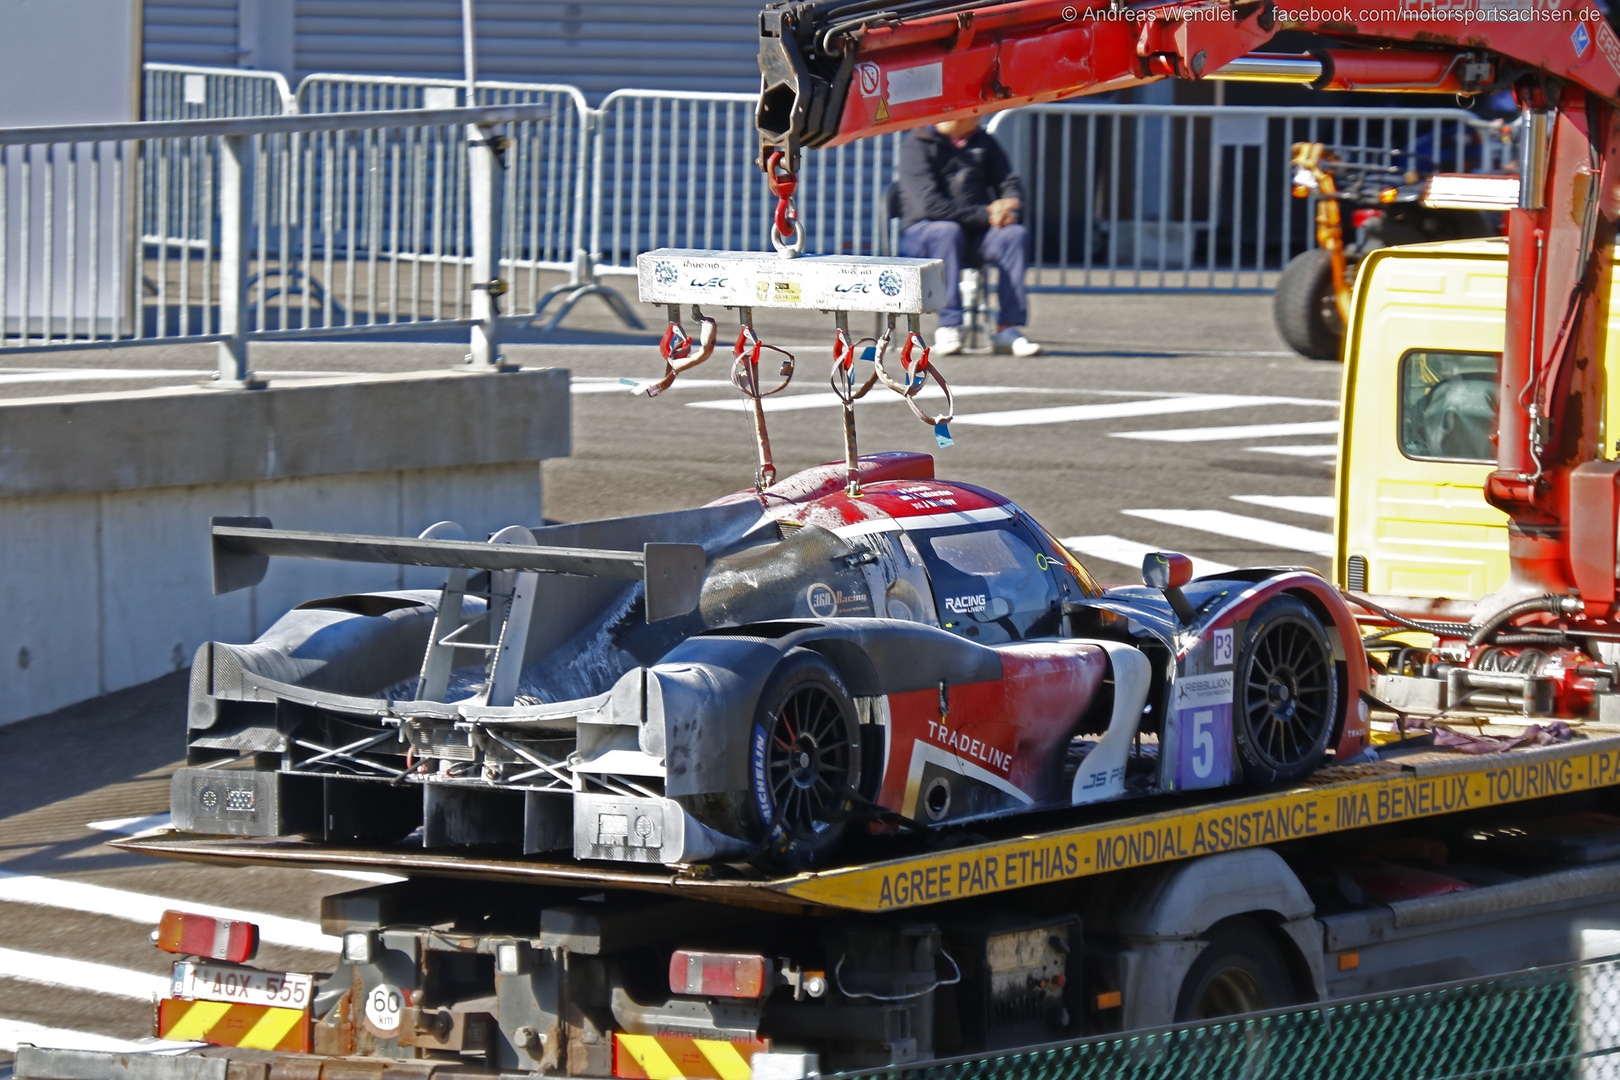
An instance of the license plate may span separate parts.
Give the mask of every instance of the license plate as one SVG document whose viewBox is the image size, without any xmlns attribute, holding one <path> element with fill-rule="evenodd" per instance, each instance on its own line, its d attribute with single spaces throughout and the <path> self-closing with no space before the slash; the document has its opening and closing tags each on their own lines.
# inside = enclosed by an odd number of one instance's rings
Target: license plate
<svg viewBox="0 0 1620 1080">
<path fill-rule="evenodd" d="M 312 997 L 313 977 L 307 974 L 289 973 L 185 961 L 174 964 L 173 977 L 173 996 L 184 998 L 300 1009 L 309 1007 Z"/>
</svg>

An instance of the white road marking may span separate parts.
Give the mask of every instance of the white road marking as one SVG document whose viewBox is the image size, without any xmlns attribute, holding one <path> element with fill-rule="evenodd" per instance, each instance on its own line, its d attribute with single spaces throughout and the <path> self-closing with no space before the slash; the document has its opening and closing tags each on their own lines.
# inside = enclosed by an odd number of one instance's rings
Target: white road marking
<svg viewBox="0 0 1620 1080">
<path fill-rule="evenodd" d="M 1331 421 L 1219 426 L 1149 431 L 1115 432 L 1110 437 L 1165 442 L 1199 442 L 1305 435 L 1336 434 L 1341 429 L 1337 420 Z"/>
<path fill-rule="evenodd" d="M 833 392 L 796 394 L 766 398 L 764 403 L 767 412 L 788 412 L 815 409 L 841 407 L 843 403 Z M 1049 394 L 1053 392 L 1050 388 L 1021 387 L 1013 386 L 952 385 L 952 395 L 957 398 L 997 394 Z M 724 411 L 751 411 L 752 404 L 739 395 L 733 398 L 704 400 L 686 403 L 688 407 Z M 903 398 L 879 384 L 861 401 L 861 405 L 873 402 L 903 403 Z M 918 400 L 943 400 L 944 394 L 932 382 L 916 395 Z"/>
<path fill-rule="evenodd" d="M 958 416 L 954 422 L 961 425 L 998 427 L 1118 419 L 1137 416 L 1160 415 L 1272 405 L 1293 405 L 1337 407 L 1338 402 L 1330 400 L 1219 394 L 1190 394 L 1138 401 L 1060 406 L 995 412 Z"/>
<path fill-rule="evenodd" d="M 409 880 L 406 876 L 381 872 L 359 871 L 319 868 L 311 868 L 312 872 L 330 876 L 376 884 L 389 884 Z"/>
<path fill-rule="evenodd" d="M 169 813 L 155 815 L 90 822 L 86 827 L 99 831 L 135 836 L 169 829 L 171 822 Z M 386 884 L 408 880 L 405 876 L 380 872 L 311 868 L 312 872 L 369 883 Z"/>
<path fill-rule="evenodd" d="M 1047 356 L 1069 356 L 1131 359 L 1132 358 L 1164 359 L 1189 357 L 1234 358 L 1296 358 L 1298 354 L 1290 351 L 1220 350 L 1191 348 L 1181 349 L 1170 346 L 1141 352 L 1129 352 L 1123 347 L 1117 350 L 1099 349 L 1074 351 L 1054 350 L 1047 352 Z"/>
<path fill-rule="evenodd" d="M 55 382 L 191 378 L 209 378 L 215 372 L 196 370 L 125 369 L 35 369 L 27 371 L 0 371 L 0 385 Z"/>
<path fill-rule="evenodd" d="M 1236 495 L 1231 498 L 1236 501 L 1283 510 L 1296 513 L 1323 517 L 1331 519 L 1335 511 L 1335 499 L 1331 496 L 1278 496 L 1256 495 Z"/>
<path fill-rule="evenodd" d="M 1333 554 L 1334 544 L 1331 534 L 1217 510 L 1169 509 L 1126 509 L 1122 513 L 1173 526 L 1217 534 L 1288 550 L 1306 552 L 1324 556 Z"/>
<path fill-rule="evenodd" d="M 217 372 L 210 370 L 167 369 L 51 368 L 47 369 L 0 369 L 0 385 L 60 382 L 187 379 L 208 380 Z M 355 378 L 375 373 L 336 371 L 261 371 L 254 373 L 267 379 Z"/>
<path fill-rule="evenodd" d="M 0 1018 L 0 1051 L 14 1052 L 24 1043 L 43 1048 L 80 1050 L 113 1053 L 179 1054 L 204 1044 L 189 1042 L 173 1042 L 151 1038 L 128 1040 L 87 1032 L 49 1027 L 24 1021 Z"/>
<path fill-rule="evenodd" d="M 27 952 L 0 947 L 0 978 L 8 978 L 41 985 L 68 988 L 148 1001 L 154 996 L 166 996 L 171 992 L 172 981 L 169 977 L 103 964 Z"/>
<path fill-rule="evenodd" d="M 1317 458 L 1331 458 L 1336 456 L 1338 449 L 1337 444 L 1311 444 L 1307 445 L 1283 445 L 1247 447 L 1248 452 L 1267 453 L 1287 456 Z"/>
<path fill-rule="evenodd" d="M 1064 538 L 1061 543 L 1070 550 L 1080 555 L 1134 568 L 1139 573 L 1144 559 L 1147 555 L 1161 549 L 1108 534 Z M 1224 573 L 1235 568 L 1226 564 L 1191 555 L 1195 576 Z"/>
<path fill-rule="evenodd" d="M 177 910 L 219 918 L 247 920 L 258 925 L 262 940 L 318 952 L 332 952 L 340 947 L 340 939 L 322 934 L 318 923 L 209 904 L 187 899 L 174 899 L 61 879 L 0 871 L 0 901 L 66 909 L 123 919 L 155 927 L 165 910 Z"/>
<path fill-rule="evenodd" d="M 88 822 L 86 827 L 96 831 L 132 836 L 136 836 L 151 832 L 161 831 L 170 827 L 170 814 L 166 812 L 153 815 Z"/>
<path fill-rule="evenodd" d="M 659 377 L 627 381 L 616 377 L 576 377 L 570 380 L 570 394 L 638 393 L 641 386 L 656 383 Z M 681 375 L 671 386 L 669 390 L 723 387 L 732 385 L 728 380 L 720 379 L 690 378 Z"/>
</svg>

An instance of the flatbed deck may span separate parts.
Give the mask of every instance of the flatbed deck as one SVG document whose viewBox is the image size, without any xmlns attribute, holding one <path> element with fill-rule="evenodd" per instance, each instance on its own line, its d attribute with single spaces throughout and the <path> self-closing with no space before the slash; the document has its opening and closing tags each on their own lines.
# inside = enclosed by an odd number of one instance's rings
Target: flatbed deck
<svg viewBox="0 0 1620 1080">
<path fill-rule="evenodd" d="M 1474 755 L 1412 746 L 1385 747 L 1382 761 L 1324 768 L 1298 787 L 1258 794 L 1203 793 L 1119 802 L 976 823 L 973 831 L 943 830 L 922 835 L 877 838 L 850 865 L 777 878 L 733 866 L 659 867 L 404 847 L 338 847 L 281 838 L 250 839 L 157 833 L 117 841 L 115 847 L 157 857 L 220 865 L 275 865 L 379 871 L 562 887 L 652 891 L 761 909 L 879 912 L 905 909 L 1200 856 L 1620 785 L 1620 730 L 1605 727 L 1560 744 Z"/>
</svg>

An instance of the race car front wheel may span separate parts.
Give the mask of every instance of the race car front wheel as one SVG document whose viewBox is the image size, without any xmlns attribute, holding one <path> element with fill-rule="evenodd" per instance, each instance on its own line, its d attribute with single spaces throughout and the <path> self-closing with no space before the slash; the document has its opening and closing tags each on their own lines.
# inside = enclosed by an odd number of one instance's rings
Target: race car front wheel
<svg viewBox="0 0 1620 1080">
<path fill-rule="evenodd" d="M 1246 780 L 1267 787 L 1298 781 L 1315 770 L 1323 758 L 1338 708 L 1338 685 L 1331 646 L 1318 618 L 1305 604 L 1292 596 L 1278 596 L 1263 604 L 1250 619 L 1239 656 L 1233 710 L 1233 736 Z"/>
<path fill-rule="evenodd" d="M 860 789 L 859 726 L 853 701 L 839 673 L 818 653 L 795 648 L 776 667 L 760 694 L 751 744 L 751 780 L 753 805 L 766 836 L 765 846 L 771 860 L 798 870 L 823 863 L 838 843 L 847 825 L 838 819 L 849 802 L 848 792 Z"/>
</svg>

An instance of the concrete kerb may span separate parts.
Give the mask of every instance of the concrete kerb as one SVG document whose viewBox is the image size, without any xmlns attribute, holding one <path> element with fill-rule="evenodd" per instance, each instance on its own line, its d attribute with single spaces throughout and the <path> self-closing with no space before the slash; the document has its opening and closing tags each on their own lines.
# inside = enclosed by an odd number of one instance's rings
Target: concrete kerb
<svg viewBox="0 0 1620 1080">
<path fill-rule="evenodd" d="M 264 515 L 281 527 L 407 535 L 445 518 L 458 521 L 474 536 L 542 520 L 539 462 L 571 449 L 567 371 L 542 369 L 495 375 L 440 371 L 313 380 L 254 392 L 185 388 L 0 401 L 0 527 L 8 555 L 0 567 L 0 604 L 9 615 L 0 628 L 0 724 L 25 718 L 183 668 L 204 639 L 248 640 L 287 608 L 311 598 L 368 589 L 432 587 L 432 570 L 333 563 L 287 563 L 273 566 L 261 585 L 227 597 L 212 597 L 207 522 L 211 515 Z"/>
</svg>

